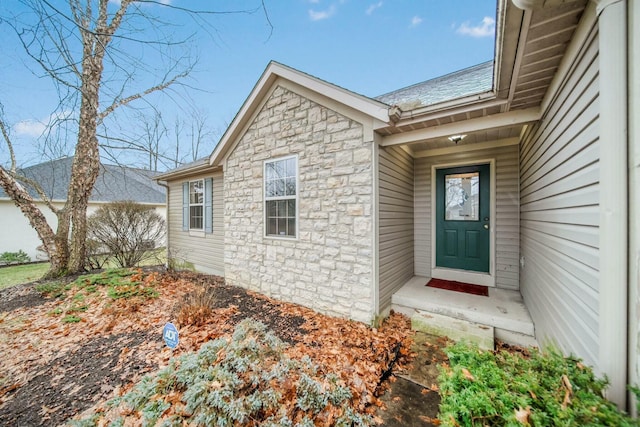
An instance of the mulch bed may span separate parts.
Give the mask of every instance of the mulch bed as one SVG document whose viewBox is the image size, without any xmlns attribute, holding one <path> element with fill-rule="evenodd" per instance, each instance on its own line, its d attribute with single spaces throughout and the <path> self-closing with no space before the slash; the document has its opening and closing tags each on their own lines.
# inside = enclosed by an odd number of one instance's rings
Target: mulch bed
<svg viewBox="0 0 640 427">
<path fill-rule="evenodd" d="M 43 304 L 46 300 L 43 296 L 34 289 L 34 283 L 22 284 L 13 286 L 0 290 L 0 313 L 9 312 L 20 308 L 29 307 L 35 307 Z"/>
<path fill-rule="evenodd" d="M 375 330 L 360 323 L 322 315 L 303 307 L 271 299 L 243 289 L 226 285 L 220 277 L 188 273 L 156 273 L 158 297 L 149 300 L 108 303 L 106 296 L 91 302 L 88 310 L 80 315 L 82 322 L 66 324 L 50 313 L 72 300 L 75 292 L 70 290 L 65 300 L 44 298 L 30 285 L 21 285 L 0 291 L 0 345 L 4 349 L 0 364 L 0 425 L 33 426 L 56 426 L 77 415 L 97 407 L 107 399 L 125 392 L 144 375 L 167 365 L 171 357 L 197 350 L 205 341 L 230 334 L 237 323 L 248 317 L 264 323 L 290 345 L 288 352 L 293 357 L 308 356 L 329 369 L 342 373 L 353 384 L 355 406 L 360 410 L 367 406 L 383 405 L 376 397 L 382 375 L 392 364 L 408 360 L 411 333 L 408 322 L 400 316 L 392 316 L 388 325 Z M 177 321 L 179 303 L 190 293 L 202 287 L 209 287 L 215 295 L 214 315 L 203 325 L 180 325 Z M 162 328 L 167 321 L 178 323 L 180 330 L 180 345 L 173 352 L 164 345 L 161 335 Z"/>
</svg>

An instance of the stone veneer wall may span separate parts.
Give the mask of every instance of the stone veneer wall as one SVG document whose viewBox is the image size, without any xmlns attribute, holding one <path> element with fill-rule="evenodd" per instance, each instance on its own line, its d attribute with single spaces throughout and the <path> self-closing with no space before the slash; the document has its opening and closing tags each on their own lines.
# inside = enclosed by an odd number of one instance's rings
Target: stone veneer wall
<svg viewBox="0 0 640 427">
<path fill-rule="evenodd" d="M 278 85 L 228 158 L 224 166 L 225 278 L 229 284 L 245 287 L 279 299 L 297 303 L 325 313 L 370 323 L 374 313 L 372 269 L 373 249 L 373 193 L 372 142 L 364 140 L 363 125 Z M 268 238 L 264 236 L 263 165 L 265 160 L 297 153 L 299 175 L 298 200 L 299 206 L 298 239 Z"/>
</svg>

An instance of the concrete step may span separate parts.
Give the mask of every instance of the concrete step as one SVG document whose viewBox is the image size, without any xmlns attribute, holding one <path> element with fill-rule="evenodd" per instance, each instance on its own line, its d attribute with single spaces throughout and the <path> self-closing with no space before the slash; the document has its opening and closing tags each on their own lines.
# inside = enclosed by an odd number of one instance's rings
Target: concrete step
<svg viewBox="0 0 640 427">
<path fill-rule="evenodd" d="M 482 348 L 489 349 L 493 349 L 494 339 L 498 339 L 508 344 L 526 347 L 538 347 L 538 344 L 534 336 L 506 329 L 498 328 L 494 326 L 478 323 L 448 315 L 432 312 L 425 310 L 420 310 L 410 307 L 393 304 L 392 309 L 396 312 L 404 314 L 410 318 L 412 323 L 412 329 L 423 332 L 435 335 L 446 336 L 457 341 L 461 339 L 476 343 Z"/>
<path fill-rule="evenodd" d="M 411 318 L 412 329 L 418 331 L 434 335 L 442 336 L 446 336 L 456 341 L 463 340 L 477 344 L 481 349 L 490 350 L 494 350 L 494 327 L 474 323 L 438 314 L 418 311 Z"/>
<path fill-rule="evenodd" d="M 490 288 L 488 297 L 434 288 L 425 286 L 429 279 L 424 277 L 416 276 L 392 295 L 392 309 L 402 313 L 411 318 L 415 313 L 427 313 L 431 315 L 439 315 L 479 325 L 492 326 L 496 338 L 510 344 L 525 346 L 537 346 L 533 322 L 520 293 L 514 290 Z"/>
</svg>

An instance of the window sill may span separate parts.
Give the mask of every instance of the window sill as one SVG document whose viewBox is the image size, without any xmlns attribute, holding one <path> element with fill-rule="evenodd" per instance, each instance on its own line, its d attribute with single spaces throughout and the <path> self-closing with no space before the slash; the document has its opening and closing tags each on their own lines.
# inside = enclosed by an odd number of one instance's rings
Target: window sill
<svg viewBox="0 0 640 427">
<path fill-rule="evenodd" d="M 189 236 L 194 237 L 199 237 L 204 238 L 205 236 L 205 232 L 201 230 L 189 230 Z"/>
<path fill-rule="evenodd" d="M 296 236 L 284 236 L 270 235 L 266 235 L 262 237 L 267 240 L 273 240 L 292 241 L 298 241 L 298 237 Z"/>
</svg>

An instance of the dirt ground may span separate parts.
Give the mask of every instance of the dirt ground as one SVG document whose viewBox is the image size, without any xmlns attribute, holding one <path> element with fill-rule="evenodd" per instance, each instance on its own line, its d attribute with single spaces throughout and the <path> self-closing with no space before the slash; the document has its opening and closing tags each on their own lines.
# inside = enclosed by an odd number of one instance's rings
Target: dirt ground
<svg viewBox="0 0 640 427">
<path fill-rule="evenodd" d="M 384 408 L 377 412 L 384 421 L 382 426 L 391 427 L 428 427 L 440 425 L 436 419 L 440 401 L 437 379 L 439 373 L 438 365 L 446 361 L 446 356 L 442 350 L 448 339 L 418 332 L 413 337 L 413 343 L 411 349 L 414 357 L 409 365 L 394 372 L 395 380 L 390 382 L 388 391 L 382 395 L 381 399 L 384 404 Z"/>
<path fill-rule="evenodd" d="M 265 324 L 290 345 L 291 355 L 308 355 L 339 372 L 347 368 L 361 375 L 358 380 L 360 405 L 381 406 L 387 410 L 377 412 L 385 425 L 425 425 L 437 412 L 437 387 L 423 392 L 435 382 L 436 364 L 442 357 L 436 348 L 418 338 L 410 349 L 402 347 L 412 343 L 408 322 L 396 315 L 389 326 L 374 330 L 360 323 L 320 315 L 306 308 L 270 299 L 242 289 L 225 285 L 221 278 L 192 274 L 174 275 L 160 273 L 159 296 L 144 303 L 109 303 L 98 299 L 92 302 L 79 323 L 63 323 L 53 313 L 79 297 L 72 293 L 65 300 L 43 297 L 32 284 L 16 286 L 0 291 L 0 345 L 3 350 L 0 362 L 0 426 L 57 426 L 77 415 L 97 407 L 109 398 L 123 393 L 144 375 L 166 365 L 171 357 L 197 350 L 202 343 L 229 333 L 240 320 L 251 317 Z M 161 331 L 167 321 L 177 322 L 178 303 L 199 287 L 210 287 L 214 293 L 214 316 L 206 325 L 180 325 L 180 346 L 173 352 L 162 342 Z M 391 376 L 396 382 L 380 382 L 393 366 L 402 368 L 412 352 L 418 355 L 411 367 Z M 417 413 L 411 406 L 421 408 L 420 416 L 409 421 L 405 413 Z M 387 388 L 388 392 L 378 400 L 372 391 Z"/>
</svg>

